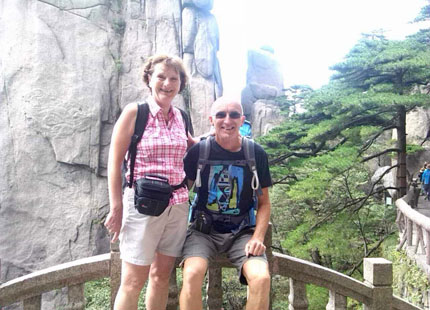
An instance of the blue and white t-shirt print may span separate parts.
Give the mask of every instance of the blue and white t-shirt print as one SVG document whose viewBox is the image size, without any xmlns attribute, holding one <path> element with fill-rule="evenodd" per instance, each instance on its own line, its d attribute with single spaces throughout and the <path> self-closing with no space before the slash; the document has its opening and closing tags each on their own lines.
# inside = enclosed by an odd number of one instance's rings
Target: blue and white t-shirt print
<svg viewBox="0 0 430 310">
<path fill-rule="evenodd" d="M 208 181 L 208 197 L 207 208 L 212 211 L 222 214 L 238 215 L 240 212 L 238 206 L 240 202 L 240 197 L 243 189 L 244 171 L 244 166 L 226 165 L 214 165 L 210 167 L 210 171 Z"/>
</svg>

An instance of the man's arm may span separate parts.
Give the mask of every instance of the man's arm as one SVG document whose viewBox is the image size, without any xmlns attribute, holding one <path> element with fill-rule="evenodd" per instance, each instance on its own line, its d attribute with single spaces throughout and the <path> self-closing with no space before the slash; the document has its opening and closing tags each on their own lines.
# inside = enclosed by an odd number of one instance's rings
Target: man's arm
<svg viewBox="0 0 430 310">
<path fill-rule="evenodd" d="M 269 223 L 270 218 L 271 206 L 268 187 L 264 187 L 266 188 L 262 188 L 262 194 L 258 198 L 258 206 L 256 218 L 256 225 L 254 233 L 252 237 L 245 247 L 245 252 L 247 256 L 251 254 L 257 256 L 261 255 L 265 252 L 266 248 L 264 244 L 264 240 L 265 236 Z"/>
</svg>

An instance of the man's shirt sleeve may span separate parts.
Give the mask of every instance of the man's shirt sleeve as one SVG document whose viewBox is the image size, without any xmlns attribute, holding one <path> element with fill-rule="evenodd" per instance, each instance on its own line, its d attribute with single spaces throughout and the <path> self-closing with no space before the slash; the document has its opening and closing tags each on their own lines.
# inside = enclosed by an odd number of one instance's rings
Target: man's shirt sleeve
<svg viewBox="0 0 430 310">
<path fill-rule="evenodd" d="M 267 153 L 264 150 L 260 145 L 256 144 L 255 147 L 255 155 L 256 159 L 257 171 L 260 183 L 261 188 L 269 187 L 272 186 L 272 181 L 269 168 L 268 159 Z"/>
<path fill-rule="evenodd" d="M 194 181 L 196 178 L 197 167 L 198 163 L 199 153 L 199 143 L 197 143 L 190 148 L 184 158 L 184 170 L 186 174 L 187 179 Z"/>
</svg>

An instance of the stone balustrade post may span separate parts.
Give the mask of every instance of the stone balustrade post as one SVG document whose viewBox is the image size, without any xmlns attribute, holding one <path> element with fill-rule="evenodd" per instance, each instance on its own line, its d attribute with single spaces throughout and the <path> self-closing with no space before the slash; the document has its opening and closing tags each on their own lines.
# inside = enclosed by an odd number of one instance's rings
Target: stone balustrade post
<svg viewBox="0 0 430 310">
<path fill-rule="evenodd" d="M 72 285 L 68 287 L 68 304 L 65 308 L 65 310 L 84 310 L 85 308 L 84 284 L 84 283 L 73 285 Z"/>
<path fill-rule="evenodd" d="M 173 270 L 169 280 L 169 286 L 168 299 L 166 309 L 169 310 L 176 310 L 178 309 L 179 301 L 178 294 L 179 292 L 177 284 L 176 267 Z"/>
<path fill-rule="evenodd" d="M 111 300 L 111 307 L 109 308 L 113 309 L 114 305 L 114 303 L 121 281 L 121 263 L 119 247 L 119 243 L 118 241 L 110 244 L 111 253 L 110 264 L 110 278 Z"/>
<path fill-rule="evenodd" d="M 370 305 L 364 305 L 362 310 L 392 310 L 392 305 L 393 293 L 392 286 L 393 278 L 392 263 L 384 258 L 365 258 L 363 266 L 364 270 L 364 276 L 365 282 L 369 283 L 373 288 L 373 296 L 372 301 Z"/>
<path fill-rule="evenodd" d="M 329 290 L 329 301 L 327 305 L 326 306 L 326 310 L 346 310 L 347 308 L 347 297 L 341 295 L 336 293 L 335 291 Z"/>
<path fill-rule="evenodd" d="M 290 286 L 289 290 L 290 290 L 288 299 L 289 301 L 289 310 L 308 310 L 308 300 L 306 294 L 306 285 L 304 282 L 294 279 L 290 278 L 289 281 Z"/>
<path fill-rule="evenodd" d="M 23 302 L 23 310 L 40 310 L 41 308 L 41 302 L 42 296 L 40 295 L 36 296 L 35 296 L 25 299 Z"/>
<path fill-rule="evenodd" d="M 222 308 L 223 297 L 222 286 L 222 267 L 212 267 L 214 268 L 208 267 L 208 273 L 207 296 L 207 305 L 209 310 L 221 310 Z"/>
</svg>

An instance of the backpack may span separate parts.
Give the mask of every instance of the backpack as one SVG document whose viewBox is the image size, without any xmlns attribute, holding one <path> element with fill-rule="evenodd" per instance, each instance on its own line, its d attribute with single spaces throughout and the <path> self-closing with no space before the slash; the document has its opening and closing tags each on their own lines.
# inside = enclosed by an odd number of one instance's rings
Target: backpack
<svg viewBox="0 0 430 310">
<path fill-rule="evenodd" d="M 248 222 L 251 226 L 255 225 L 255 216 L 250 215 L 257 206 L 257 196 L 262 194 L 261 186 L 260 186 L 257 172 L 255 156 L 255 142 L 251 139 L 242 137 L 242 146 L 245 158 L 244 160 L 209 160 L 211 147 L 211 143 L 214 139 L 214 136 L 210 136 L 199 144 L 199 157 L 197 165 L 197 170 L 196 179 L 194 185 L 194 190 L 197 194 L 194 199 L 190 212 L 189 219 L 191 222 L 199 217 L 203 214 L 206 219 L 208 219 L 217 231 L 222 232 L 234 231 L 241 228 L 244 219 L 248 216 Z M 252 175 L 251 187 L 253 191 L 252 204 L 248 206 L 248 209 L 236 210 L 237 212 L 229 214 L 217 214 L 207 209 L 207 201 L 205 206 L 198 202 L 199 196 L 198 189 L 202 186 L 201 181 L 201 174 L 207 165 L 228 165 L 247 166 Z M 220 228 L 220 224 L 225 228 Z M 229 228 L 225 225 L 231 225 Z M 232 190 L 231 184 L 229 189 Z M 220 229 L 227 229 L 224 231 Z M 198 225 L 199 221 L 196 222 Z"/>
<path fill-rule="evenodd" d="M 134 176 L 134 169 L 137 149 L 137 145 L 142 137 L 148 121 L 148 116 L 150 112 L 148 103 L 144 102 L 146 103 L 140 104 L 138 102 L 138 108 L 136 120 L 134 133 L 131 139 L 128 151 L 128 155 L 127 159 L 124 159 L 123 168 L 123 188 L 128 187 L 132 188 Z M 186 136 L 189 132 L 193 134 L 192 124 L 188 115 L 184 110 L 177 108 L 181 113 L 184 123 Z M 130 175 L 129 182 L 127 182 L 125 176 L 125 172 L 127 169 L 127 164 L 130 159 Z"/>
<path fill-rule="evenodd" d="M 242 136 L 249 138 L 251 138 L 252 134 L 252 127 L 251 123 L 247 120 L 245 120 L 242 126 L 239 128 L 239 132 L 241 135 Z"/>
</svg>

